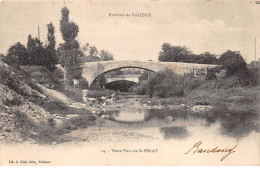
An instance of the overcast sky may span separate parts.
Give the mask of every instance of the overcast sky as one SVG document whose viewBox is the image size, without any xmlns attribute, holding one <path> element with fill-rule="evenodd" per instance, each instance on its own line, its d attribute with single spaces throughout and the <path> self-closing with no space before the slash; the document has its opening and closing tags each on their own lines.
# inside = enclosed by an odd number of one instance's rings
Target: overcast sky
<svg viewBox="0 0 260 169">
<path fill-rule="evenodd" d="M 111 52 L 116 60 L 157 60 L 159 52 L 163 43 L 167 42 L 173 45 L 185 45 L 191 49 L 196 55 L 207 51 L 219 55 L 228 50 L 240 51 L 244 58 L 248 57 L 248 62 L 254 61 L 255 37 L 257 40 L 257 59 L 260 55 L 260 4 L 256 5 L 255 0 L 165 0 L 133 0 L 129 1 L 117 0 L 79 0 L 75 1 L 71 0 L 66 0 L 66 5 L 70 11 L 70 20 L 76 23 L 79 27 L 79 34 L 77 38 L 81 45 L 88 43 L 96 46 L 99 50 L 104 49 Z M 26 45 L 28 35 L 37 36 L 37 27 L 40 26 L 40 30 L 41 40 L 46 42 L 47 30 L 46 25 L 51 22 L 54 24 L 56 30 L 55 35 L 58 43 L 62 43 L 61 34 L 59 30 L 59 21 L 61 17 L 61 9 L 63 6 L 63 0 L 47 1 L 38 1 L 33 2 L 29 1 L 10 2 L 2 1 L 0 4 L 0 53 L 6 53 L 10 45 L 14 44 L 18 41 Z M 151 17 L 110 17 L 109 13 L 113 14 L 140 13 L 151 13 Z"/>
</svg>

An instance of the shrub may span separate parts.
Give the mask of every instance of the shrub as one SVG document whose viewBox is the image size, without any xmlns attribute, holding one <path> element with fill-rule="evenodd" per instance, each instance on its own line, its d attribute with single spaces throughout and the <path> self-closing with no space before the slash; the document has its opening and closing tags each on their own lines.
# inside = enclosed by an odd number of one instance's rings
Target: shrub
<svg viewBox="0 0 260 169">
<path fill-rule="evenodd" d="M 103 90 L 90 90 L 88 93 L 88 97 L 96 98 L 104 96 L 109 97 L 114 93 L 114 91 L 105 89 L 101 89 Z"/>
<path fill-rule="evenodd" d="M 63 79 L 64 78 L 64 74 L 62 70 L 57 68 L 57 69 L 54 70 L 53 75 L 55 77 L 59 79 Z"/>
<path fill-rule="evenodd" d="M 253 68 L 249 69 L 249 80 L 252 86 L 253 85 L 254 86 L 259 85 L 259 80 L 260 72 L 259 67 L 255 67 L 257 68 Z"/>
<path fill-rule="evenodd" d="M 22 104 L 23 103 L 21 99 L 15 97 L 14 99 L 10 100 L 8 99 L 4 100 L 4 104 L 9 107 L 12 106 L 18 106 Z"/>
<path fill-rule="evenodd" d="M 14 120 L 15 127 L 19 129 L 21 134 L 25 137 L 28 138 L 28 136 L 29 136 L 31 132 L 35 130 L 36 125 L 27 115 L 22 112 L 18 110 L 17 110 L 13 112 L 15 121 Z"/>
<path fill-rule="evenodd" d="M 185 87 L 184 92 L 185 94 L 188 93 L 193 90 L 199 87 L 203 84 L 205 83 L 205 82 L 204 78 L 186 78 L 185 81 Z"/>
<path fill-rule="evenodd" d="M 10 81 L 11 77 L 10 78 L 10 73 L 7 68 L 6 66 L 2 65 L 0 67 L 0 82 L 5 85 Z"/>
<path fill-rule="evenodd" d="M 222 67 L 215 67 L 213 68 L 209 68 L 207 71 L 206 80 L 210 80 L 217 79 L 217 78 L 216 74 L 220 72 L 221 68 Z"/>
<path fill-rule="evenodd" d="M 7 67 L 3 65 L 4 66 L 0 66 L 0 82 L 4 85 L 8 86 L 9 88 L 13 90 L 19 94 L 26 96 L 29 94 L 26 93 L 21 89 L 20 82 L 19 80 L 11 75 L 11 70 L 7 68 Z"/>
<path fill-rule="evenodd" d="M 133 91 L 138 94 L 147 94 L 151 97 L 156 96 L 166 98 L 164 97 L 178 96 L 182 96 L 189 91 L 194 89 L 200 86 L 204 81 L 203 79 L 194 78 L 194 76 L 190 74 L 187 74 L 184 76 L 177 75 L 170 70 L 171 69 L 166 69 L 166 70 L 158 72 L 152 75 L 151 75 L 147 81 L 142 81 L 135 87 L 133 87 Z"/>
<path fill-rule="evenodd" d="M 89 87 L 89 85 L 86 79 L 85 78 L 81 78 L 79 81 L 79 87 L 83 89 L 88 89 Z"/>
<path fill-rule="evenodd" d="M 28 54 L 27 50 L 24 45 L 23 45 L 19 42 L 17 42 L 17 43 L 11 46 L 8 51 L 7 55 L 4 59 L 5 62 L 9 64 L 19 65 L 23 65 L 28 64 Z"/>
<path fill-rule="evenodd" d="M 146 81 L 141 81 L 140 83 L 132 86 L 129 90 L 139 95 L 146 95 L 147 94 L 147 90 L 148 86 L 146 85 L 148 85 Z"/>
<path fill-rule="evenodd" d="M 229 50 L 224 53 L 223 53 L 219 59 L 220 63 L 223 67 L 225 69 L 227 69 L 227 76 L 231 76 L 237 74 L 237 73 L 246 72 L 247 70 L 246 63 L 240 53 L 240 52 L 235 51 L 231 51 Z"/>
</svg>

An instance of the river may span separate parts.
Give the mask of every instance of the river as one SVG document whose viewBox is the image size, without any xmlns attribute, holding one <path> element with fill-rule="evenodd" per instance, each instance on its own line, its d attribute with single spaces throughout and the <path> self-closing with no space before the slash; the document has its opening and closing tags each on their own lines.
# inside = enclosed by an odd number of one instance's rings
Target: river
<svg viewBox="0 0 260 169">
<path fill-rule="evenodd" d="M 74 144 L 85 145 L 86 147 L 93 146 L 99 149 L 103 149 L 108 153 L 114 153 L 112 149 L 116 148 L 122 150 L 127 148 L 131 150 L 141 148 L 151 148 L 152 151 L 156 149 L 162 153 L 173 153 L 173 155 L 179 154 L 177 158 L 185 157 L 189 156 L 196 159 L 201 162 L 201 159 L 192 153 L 182 156 L 196 143 L 201 142 L 201 148 L 228 148 L 235 147 L 237 153 L 230 155 L 240 159 L 242 154 L 250 154 L 249 158 L 245 155 L 245 159 L 241 159 L 241 164 L 251 162 L 256 162 L 260 150 L 258 141 L 260 136 L 259 131 L 259 117 L 255 114 L 233 114 L 229 115 L 212 113 L 193 114 L 179 109 L 174 110 L 154 109 L 145 107 L 138 101 L 134 99 L 123 102 L 125 103 L 120 106 L 116 105 L 114 110 L 107 110 L 97 118 L 95 125 L 84 129 L 74 130 L 62 136 L 68 144 Z M 212 162 L 212 158 L 215 160 L 220 161 L 224 155 L 220 155 L 205 154 L 204 159 L 211 157 L 207 162 Z M 202 164 L 208 164 L 204 162 Z"/>
</svg>

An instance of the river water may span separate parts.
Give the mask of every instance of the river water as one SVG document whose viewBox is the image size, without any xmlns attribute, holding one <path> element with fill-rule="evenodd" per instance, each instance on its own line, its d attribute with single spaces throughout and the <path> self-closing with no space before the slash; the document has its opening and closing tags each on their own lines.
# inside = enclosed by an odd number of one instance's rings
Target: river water
<svg viewBox="0 0 260 169">
<path fill-rule="evenodd" d="M 260 137 L 259 122 L 259 117 L 255 114 L 250 114 L 246 113 L 242 114 L 212 113 L 193 114 L 183 110 L 146 109 L 140 107 L 137 109 L 126 107 L 104 112 L 97 119 L 95 125 L 84 129 L 80 129 L 72 131 L 64 136 L 68 144 L 84 145 L 86 148 L 84 152 L 88 150 L 93 150 L 93 155 L 100 156 L 105 159 L 114 158 L 120 158 L 122 164 L 137 165 L 147 165 L 152 164 L 141 159 L 154 160 L 154 155 L 142 155 L 142 153 L 131 153 L 134 149 L 139 150 L 151 149 L 151 151 L 157 151 L 156 153 L 160 163 L 172 165 L 202 165 L 210 165 L 214 164 L 219 165 L 239 165 L 258 164 L 260 150 L 259 141 Z M 235 148 L 235 152 L 229 155 L 227 159 L 220 161 L 227 153 L 197 154 L 193 152 L 186 154 L 197 142 L 201 142 L 200 148 L 206 149 L 221 148 Z M 121 159 L 122 154 L 125 158 Z M 132 159 L 131 163 L 128 159 Z"/>
<path fill-rule="evenodd" d="M 153 109 L 149 110 L 145 109 L 123 109 L 119 111 L 112 111 L 106 112 L 108 119 L 101 120 L 97 122 L 98 127 L 106 129 L 122 129 L 129 130 L 148 135 L 152 135 L 152 136 L 161 140 L 178 139 L 185 139 L 194 135 L 201 131 L 208 132 L 211 132 L 206 134 L 221 136 L 225 136 L 238 139 L 242 139 L 247 136 L 254 132 L 259 133 L 258 117 L 253 114 L 236 114 L 225 116 L 217 115 L 213 113 L 201 114 L 191 114 L 187 112 L 178 110 L 167 110 Z"/>
</svg>

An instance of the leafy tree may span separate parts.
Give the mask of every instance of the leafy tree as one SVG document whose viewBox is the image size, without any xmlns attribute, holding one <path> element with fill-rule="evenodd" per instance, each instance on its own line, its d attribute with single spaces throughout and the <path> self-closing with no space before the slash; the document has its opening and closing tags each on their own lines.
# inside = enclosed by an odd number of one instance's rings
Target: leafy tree
<svg viewBox="0 0 260 169">
<path fill-rule="evenodd" d="M 46 54 L 45 58 L 47 59 L 44 60 L 44 64 L 51 72 L 55 70 L 55 64 L 59 63 L 58 62 L 58 58 L 56 52 L 55 45 L 56 47 L 56 42 L 54 32 L 55 34 L 55 29 L 52 23 L 51 23 L 47 25 L 48 31 L 47 37 L 48 41 L 48 43 L 46 47 L 46 51 L 45 55 Z"/>
<path fill-rule="evenodd" d="M 89 50 L 89 46 L 90 48 L 89 43 L 85 43 L 87 44 L 83 45 L 81 49 L 83 53 L 90 51 Z"/>
<path fill-rule="evenodd" d="M 209 64 L 218 64 L 218 59 L 215 57 L 217 56 L 208 52 L 203 52 L 205 53 L 201 54 L 200 55 L 201 58 L 199 62 L 196 63 Z"/>
<path fill-rule="evenodd" d="M 190 54 L 185 57 L 182 57 L 184 58 L 180 61 L 190 63 L 207 64 L 218 64 L 218 58 L 217 60 L 216 55 L 210 54 L 209 52 L 205 52 L 202 54 L 198 55 L 194 54 Z"/>
<path fill-rule="evenodd" d="M 60 22 L 60 30 L 62 34 L 62 37 L 65 42 L 69 42 L 75 39 L 78 35 L 79 29 L 78 31 L 78 26 L 73 22 L 69 22 L 69 11 L 67 7 L 63 7 L 65 8 L 62 8 L 61 12 L 62 14 L 62 18 Z"/>
<path fill-rule="evenodd" d="M 55 48 L 56 42 L 54 32 L 55 34 L 55 29 L 52 23 L 52 22 L 49 24 L 47 24 L 48 33 L 47 36 L 48 42 L 48 46 L 47 47 L 53 50 L 55 50 Z"/>
<path fill-rule="evenodd" d="M 139 76 L 139 81 L 143 81 L 148 79 L 149 77 L 149 73 L 150 72 L 146 71 L 145 72 L 144 71 L 140 77 Z"/>
<path fill-rule="evenodd" d="M 220 64 L 224 67 L 223 68 L 227 69 L 227 76 L 236 75 L 234 74 L 245 72 L 247 71 L 247 67 L 246 63 L 240 53 L 241 52 L 235 51 L 231 51 L 229 50 L 224 53 L 223 53 L 219 59 Z"/>
<path fill-rule="evenodd" d="M 24 65 L 28 64 L 28 53 L 24 45 L 23 45 L 19 42 L 17 42 L 17 43 L 11 46 L 8 51 L 7 55 L 4 60 L 5 62 L 9 64 Z"/>
<path fill-rule="evenodd" d="M 158 60 L 161 61 L 169 61 L 174 59 L 171 53 L 172 45 L 168 43 L 164 43 L 162 46 L 162 50 L 159 54 L 159 56 Z"/>
<path fill-rule="evenodd" d="M 81 51 L 79 50 L 65 50 L 63 54 L 62 55 L 63 58 L 60 63 L 66 70 L 66 75 L 74 79 L 80 79 L 81 75 L 82 67 L 81 56 L 83 55 Z"/>
<path fill-rule="evenodd" d="M 43 43 L 37 38 L 32 38 L 30 34 L 28 37 L 27 48 L 27 49 L 29 56 L 29 64 L 36 65 L 44 65 L 46 58 L 45 50 L 43 46 Z"/>
<path fill-rule="evenodd" d="M 60 61 L 61 65 L 65 68 L 66 72 L 67 73 L 65 74 L 74 79 L 78 79 L 81 77 L 82 67 L 82 63 L 81 56 L 83 56 L 83 52 L 79 49 L 79 44 L 77 40 L 75 38 L 77 37 L 79 30 L 77 25 L 73 22 L 69 22 L 69 12 L 68 8 L 65 7 L 61 9 L 62 17 L 60 21 L 60 29 L 62 36 L 62 37 L 65 42 L 59 46 Z"/>
<path fill-rule="evenodd" d="M 0 53 L 0 61 L 4 61 L 6 57 L 4 54 Z"/>
<path fill-rule="evenodd" d="M 40 39 L 36 38 L 35 37 L 36 47 L 37 56 L 36 54 L 36 60 L 35 64 L 38 65 L 44 65 L 46 58 L 46 51 L 43 45 L 43 42 L 40 41 Z"/>
<path fill-rule="evenodd" d="M 164 62 L 180 62 L 185 61 L 188 56 L 192 53 L 187 47 L 183 46 L 172 46 L 172 45 L 168 43 L 164 43 L 162 46 L 162 50 L 159 54 L 159 56 L 158 60 Z"/>
<path fill-rule="evenodd" d="M 84 61 L 82 62 L 90 62 L 105 61 L 114 60 L 113 55 L 113 54 L 108 51 L 104 50 L 102 50 L 99 52 L 97 48 L 95 47 L 97 46 L 90 46 L 89 43 L 85 43 L 87 44 L 83 45 L 81 49 L 85 56 L 82 60 Z"/>
<path fill-rule="evenodd" d="M 86 62 L 93 62 L 100 61 L 99 54 L 99 53 L 96 47 L 94 46 L 90 46 L 89 49 L 89 54 L 86 58 Z"/>
<path fill-rule="evenodd" d="M 254 68 L 255 67 L 259 67 L 260 63 L 259 65 L 260 61 L 260 58 L 258 61 L 252 61 L 249 65 L 248 63 L 248 67 Z"/>
<path fill-rule="evenodd" d="M 29 64 L 34 64 L 36 61 L 35 62 L 37 53 L 36 50 L 36 43 L 34 37 L 33 39 L 31 35 L 29 35 L 28 38 L 27 45 L 27 49 L 29 57 L 28 62 L 29 60 Z"/>
<path fill-rule="evenodd" d="M 105 61 L 114 60 L 113 55 L 114 54 L 107 52 L 109 51 L 101 50 L 100 53 L 100 57 L 102 61 Z"/>
<path fill-rule="evenodd" d="M 168 43 L 164 43 L 162 46 L 162 51 L 160 51 L 159 55 L 158 60 L 164 62 L 185 62 L 190 63 L 209 64 L 218 64 L 218 59 L 215 57 L 217 56 L 209 53 L 210 52 L 206 52 L 204 53 L 199 55 L 193 54 L 191 50 L 190 50 L 185 46 L 172 46 L 172 45 Z"/>
</svg>

